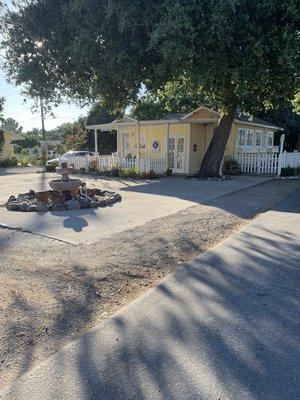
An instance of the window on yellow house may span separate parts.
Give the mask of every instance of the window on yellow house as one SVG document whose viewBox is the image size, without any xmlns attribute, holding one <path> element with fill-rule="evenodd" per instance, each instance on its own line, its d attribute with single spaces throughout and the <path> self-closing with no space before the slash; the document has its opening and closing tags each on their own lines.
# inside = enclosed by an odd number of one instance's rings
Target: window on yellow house
<svg viewBox="0 0 300 400">
<path fill-rule="evenodd" d="M 267 138 L 267 143 L 268 147 L 273 147 L 273 133 L 269 132 Z"/>
<path fill-rule="evenodd" d="M 142 149 L 146 149 L 146 132 L 141 132 L 140 135 L 140 148 Z"/>
<path fill-rule="evenodd" d="M 244 146 L 245 142 L 245 130 L 243 129 L 239 129 L 238 136 L 238 146 Z"/>
<path fill-rule="evenodd" d="M 257 131 L 256 134 L 256 139 L 255 144 L 257 147 L 261 146 L 261 136 L 262 132 L 261 131 Z"/>
<path fill-rule="evenodd" d="M 253 143 L 253 131 L 251 130 L 247 130 L 247 134 L 246 145 L 247 147 L 251 147 Z"/>
</svg>

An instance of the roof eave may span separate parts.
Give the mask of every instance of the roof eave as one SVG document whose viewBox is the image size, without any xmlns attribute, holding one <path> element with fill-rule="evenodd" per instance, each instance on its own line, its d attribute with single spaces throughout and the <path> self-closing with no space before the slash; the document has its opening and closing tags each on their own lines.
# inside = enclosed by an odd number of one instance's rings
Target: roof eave
<svg viewBox="0 0 300 400">
<path fill-rule="evenodd" d="M 253 122 L 238 120 L 240 119 L 235 118 L 234 121 L 235 122 L 241 124 L 249 125 L 252 126 L 256 126 L 264 128 L 268 128 L 270 129 L 283 131 L 284 129 L 281 127 L 273 125 L 267 125 Z"/>
</svg>

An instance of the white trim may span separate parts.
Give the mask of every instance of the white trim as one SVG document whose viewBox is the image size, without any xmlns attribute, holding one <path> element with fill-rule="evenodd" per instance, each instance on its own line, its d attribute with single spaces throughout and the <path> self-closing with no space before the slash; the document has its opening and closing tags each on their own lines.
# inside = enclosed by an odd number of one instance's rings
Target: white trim
<svg viewBox="0 0 300 400">
<path fill-rule="evenodd" d="M 182 120 L 174 119 L 176 120 L 151 120 L 134 122 L 112 123 L 107 124 L 89 125 L 86 126 L 86 129 L 110 130 L 114 130 L 118 127 L 122 127 L 137 126 L 138 122 L 141 125 L 151 125 L 182 124 L 187 125 L 192 123 L 195 124 L 205 124 L 217 122 L 220 120 L 217 118 L 212 118 L 210 119 L 202 119 L 190 121 Z"/>
<path fill-rule="evenodd" d="M 215 114 L 216 114 L 219 118 L 220 114 L 214 110 L 204 106 L 201 106 L 199 107 L 187 114 L 180 118 L 182 120 L 184 120 L 201 110 L 203 109 L 211 112 Z"/>
<path fill-rule="evenodd" d="M 284 129 L 280 127 L 271 125 L 264 125 L 262 124 L 249 122 L 245 121 L 241 121 L 237 119 L 234 119 L 234 121 L 235 123 L 247 125 L 260 127 L 266 129 L 282 130 L 283 131 Z"/>
</svg>

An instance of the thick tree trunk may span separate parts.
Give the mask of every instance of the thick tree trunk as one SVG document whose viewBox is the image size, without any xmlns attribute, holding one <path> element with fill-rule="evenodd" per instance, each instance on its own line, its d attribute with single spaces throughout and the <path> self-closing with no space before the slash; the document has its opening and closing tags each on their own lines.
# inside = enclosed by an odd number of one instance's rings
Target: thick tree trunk
<svg viewBox="0 0 300 400">
<path fill-rule="evenodd" d="M 198 172 L 194 177 L 200 178 L 219 177 L 219 172 L 224 153 L 228 138 L 230 134 L 232 124 L 234 119 L 235 111 L 235 107 L 222 117 L 219 124 L 215 130 L 213 136 L 203 160 L 200 168 Z"/>
</svg>

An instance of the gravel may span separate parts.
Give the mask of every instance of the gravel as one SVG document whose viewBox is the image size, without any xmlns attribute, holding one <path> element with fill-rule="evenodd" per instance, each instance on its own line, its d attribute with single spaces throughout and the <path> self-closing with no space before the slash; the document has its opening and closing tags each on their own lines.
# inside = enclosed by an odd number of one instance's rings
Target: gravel
<svg viewBox="0 0 300 400">
<path fill-rule="evenodd" d="M 112 236 L 90 245 L 73 245 L 15 230 L 0 229 L 0 383 L 0 387 L 4 387 L 17 377 L 53 353 L 59 348 L 102 320 L 155 284 L 165 275 L 180 265 L 223 240 L 230 235 L 247 224 L 247 220 L 256 214 L 269 209 L 300 187 L 300 181 L 274 180 L 220 197 L 212 201 L 194 206 L 179 212 L 135 228 Z"/>
</svg>

